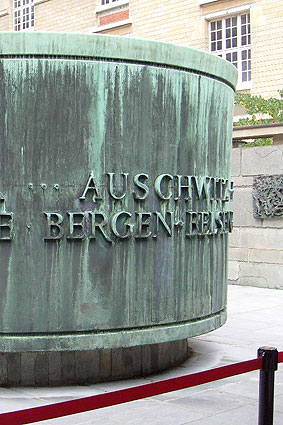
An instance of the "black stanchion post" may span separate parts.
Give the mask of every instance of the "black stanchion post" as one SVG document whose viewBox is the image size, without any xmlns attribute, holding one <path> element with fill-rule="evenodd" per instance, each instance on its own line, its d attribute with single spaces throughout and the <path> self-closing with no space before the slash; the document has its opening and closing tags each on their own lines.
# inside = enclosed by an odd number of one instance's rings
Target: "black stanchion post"
<svg viewBox="0 0 283 425">
<path fill-rule="evenodd" d="M 259 394 L 259 408 L 258 425 L 273 425 L 273 419 L 274 397 L 274 374 L 277 369 L 278 365 L 278 352 L 276 348 L 272 347 L 262 347 L 258 349 L 258 357 L 262 357 L 263 359 L 262 369 L 260 371 Z"/>
</svg>

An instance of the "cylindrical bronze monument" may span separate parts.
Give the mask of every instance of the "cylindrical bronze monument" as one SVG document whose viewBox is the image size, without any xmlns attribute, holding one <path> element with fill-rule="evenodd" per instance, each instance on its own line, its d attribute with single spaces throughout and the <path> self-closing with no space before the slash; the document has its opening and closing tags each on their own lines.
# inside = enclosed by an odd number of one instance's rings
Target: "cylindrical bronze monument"
<svg viewBox="0 0 283 425">
<path fill-rule="evenodd" d="M 9 361 L 20 362 L 22 377 L 11 383 L 65 383 L 64 378 L 52 378 L 50 371 L 40 378 L 27 376 L 23 371 L 30 364 L 60 362 L 62 372 L 63 357 L 73 362 L 74 382 L 102 380 L 101 364 L 94 380 L 80 369 L 83 356 L 100 353 L 113 351 L 117 354 L 130 347 L 140 353 L 153 344 L 175 347 L 175 359 L 180 360 L 176 342 L 215 329 L 224 323 L 226 314 L 227 238 L 232 226 L 232 214 L 228 208 L 233 190 L 230 180 L 231 142 L 234 90 L 237 70 L 224 60 L 193 49 L 157 42 L 119 37 L 74 34 L 32 33 L 1 33 L 0 47 L 0 218 L 1 292 L 0 335 L 2 357 L 7 369 L 0 382 L 9 385 Z M 142 368 L 137 366 L 134 373 L 142 373 Z M 119 375 L 109 372 L 109 379 Z"/>
</svg>

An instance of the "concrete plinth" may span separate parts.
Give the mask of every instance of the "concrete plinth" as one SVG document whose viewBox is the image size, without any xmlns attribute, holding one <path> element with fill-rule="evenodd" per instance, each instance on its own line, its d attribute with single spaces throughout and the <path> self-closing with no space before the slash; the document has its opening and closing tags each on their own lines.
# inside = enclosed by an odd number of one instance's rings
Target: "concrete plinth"
<svg viewBox="0 0 283 425">
<path fill-rule="evenodd" d="M 164 370 L 177 365 L 186 360 L 189 356 L 189 352 L 186 338 L 184 340 L 124 348 L 93 350 L 84 351 L 46 352 L 4 353 L 0 353 L 0 385 L 5 386 L 48 386 L 82 384 L 88 384 L 144 376 Z"/>
</svg>

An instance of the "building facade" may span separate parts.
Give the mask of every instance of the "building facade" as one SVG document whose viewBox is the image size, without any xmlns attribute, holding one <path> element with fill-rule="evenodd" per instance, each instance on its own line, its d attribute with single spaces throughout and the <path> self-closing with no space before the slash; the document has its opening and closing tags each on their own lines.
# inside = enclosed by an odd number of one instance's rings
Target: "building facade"
<svg viewBox="0 0 283 425">
<path fill-rule="evenodd" d="M 278 90 L 282 89 L 283 47 L 282 38 L 283 16 L 283 0 L 134 0 L 0 0 L 0 31 L 57 31 L 108 34 L 147 38 L 160 41 L 171 42 L 209 51 L 232 62 L 239 70 L 238 90 L 243 90 L 255 95 L 267 97 L 278 95 Z"/>
</svg>

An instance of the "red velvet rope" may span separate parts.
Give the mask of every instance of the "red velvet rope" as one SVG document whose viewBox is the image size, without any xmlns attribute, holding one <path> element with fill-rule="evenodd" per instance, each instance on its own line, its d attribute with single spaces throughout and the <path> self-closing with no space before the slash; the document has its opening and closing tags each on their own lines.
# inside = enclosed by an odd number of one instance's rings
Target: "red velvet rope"
<svg viewBox="0 0 283 425">
<path fill-rule="evenodd" d="M 241 374 L 256 370 L 261 369 L 262 365 L 262 358 L 251 360 L 221 367 L 210 370 L 152 383 L 99 395 L 87 397 L 29 409 L 0 414 L 0 421 L 1 425 L 21 425 L 60 417 L 88 411 L 149 397 L 165 393 L 195 386 L 206 383 Z M 283 351 L 278 355 L 281 363 L 283 360 Z"/>
</svg>

